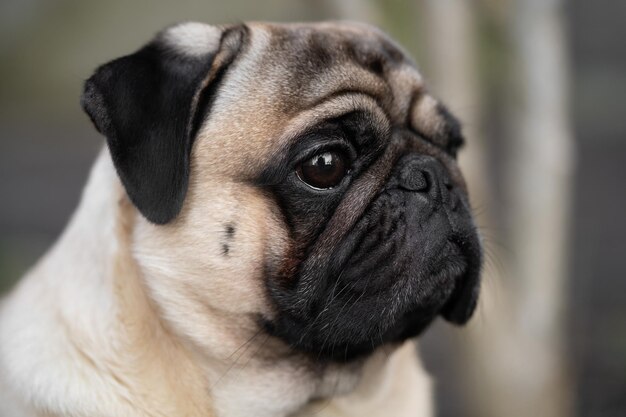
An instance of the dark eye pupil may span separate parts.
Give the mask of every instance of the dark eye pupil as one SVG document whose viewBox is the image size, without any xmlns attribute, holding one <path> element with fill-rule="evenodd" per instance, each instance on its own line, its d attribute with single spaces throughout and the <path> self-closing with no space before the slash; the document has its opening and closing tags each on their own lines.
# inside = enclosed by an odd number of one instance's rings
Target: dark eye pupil
<svg viewBox="0 0 626 417">
<path fill-rule="evenodd" d="M 307 184 L 315 188 L 326 189 L 332 188 L 340 183 L 346 173 L 346 165 L 343 156 L 336 152 L 327 152 L 317 155 L 300 165 L 297 169 L 297 173 L 300 179 Z"/>
</svg>

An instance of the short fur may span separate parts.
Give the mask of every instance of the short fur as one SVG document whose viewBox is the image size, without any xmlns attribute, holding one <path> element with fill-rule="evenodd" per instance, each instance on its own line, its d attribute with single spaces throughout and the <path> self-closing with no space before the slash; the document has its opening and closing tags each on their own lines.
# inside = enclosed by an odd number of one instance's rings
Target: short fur
<svg viewBox="0 0 626 417">
<path fill-rule="evenodd" d="M 94 166 L 78 208 L 61 238 L 0 305 L 0 414 L 15 416 L 152 416 L 280 417 L 285 416 L 431 416 L 430 386 L 411 341 L 439 314 L 458 324 L 469 320 L 478 296 L 481 249 L 467 201 L 466 188 L 454 157 L 463 140 L 458 121 L 429 93 L 414 65 L 402 50 L 377 29 L 353 23 L 280 24 L 254 23 L 220 27 L 188 22 L 165 30 L 141 50 L 100 67 L 85 85 L 82 106 L 107 141 Z M 313 190 L 297 178 L 295 166 L 323 149 L 340 149 L 351 157 L 350 172 L 333 190 Z"/>
</svg>

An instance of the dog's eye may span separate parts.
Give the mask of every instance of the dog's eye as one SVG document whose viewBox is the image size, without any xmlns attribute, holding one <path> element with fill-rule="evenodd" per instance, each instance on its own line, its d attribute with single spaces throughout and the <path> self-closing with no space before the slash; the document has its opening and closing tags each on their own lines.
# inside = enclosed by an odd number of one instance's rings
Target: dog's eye
<svg viewBox="0 0 626 417">
<path fill-rule="evenodd" d="M 347 173 L 347 164 L 344 155 L 338 152 L 332 151 L 328 151 L 314 156 L 297 167 L 296 172 L 300 180 L 312 187 L 318 189 L 329 189 L 338 185 Z"/>
</svg>

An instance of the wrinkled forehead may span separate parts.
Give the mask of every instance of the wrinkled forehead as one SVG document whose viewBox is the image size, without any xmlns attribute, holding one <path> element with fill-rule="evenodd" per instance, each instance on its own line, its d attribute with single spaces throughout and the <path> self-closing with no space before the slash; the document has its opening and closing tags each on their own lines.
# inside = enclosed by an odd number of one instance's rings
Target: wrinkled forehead
<svg viewBox="0 0 626 417">
<path fill-rule="evenodd" d="M 265 78 L 280 77 L 275 81 L 282 96 L 285 110 L 300 110 L 314 106 L 324 101 L 343 94 L 356 93 L 367 95 L 374 99 L 393 123 L 406 119 L 411 98 L 423 89 L 422 79 L 409 58 L 398 46 L 379 30 L 362 24 L 348 23 L 319 23 L 315 24 L 250 24 L 253 40 L 256 33 L 264 39 L 266 53 L 259 68 L 260 75 Z"/>
<path fill-rule="evenodd" d="M 340 116 L 355 110 L 365 110 L 382 130 L 396 126 L 406 126 L 444 148 L 449 135 L 450 118 L 444 107 L 428 94 L 421 76 L 412 61 L 402 49 L 377 28 L 362 24 L 343 22 L 293 24 L 253 23 L 244 24 L 245 34 L 238 55 L 223 81 L 218 96 L 201 132 L 202 136 L 213 137 L 218 130 L 222 137 L 241 138 L 255 141 L 257 156 L 263 148 L 273 149 L 278 138 L 291 138 L 316 121 Z M 194 51 L 194 44 L 206 41 L 216 29 L 206 25 L 168 34 L 168 42 L 181 50 Z"/>
<path fill-rule="evenodd" d="M 259 30 L 269 35 L 269 49 L 283 58 L 289 58 L 289 67 L 298 75 L 312 75 L 322 73 L 335 66 L 359 69 L 383 78 L 392 69 L 397 69 L 403 66 L 413 66 L 407 54 L 395 43 L 377 28 L 362 24 L 347 22 L 326 22 L 306 24 L 272 24 L 254 23 L 248 24 L 253 32 Z"/>
</svg>

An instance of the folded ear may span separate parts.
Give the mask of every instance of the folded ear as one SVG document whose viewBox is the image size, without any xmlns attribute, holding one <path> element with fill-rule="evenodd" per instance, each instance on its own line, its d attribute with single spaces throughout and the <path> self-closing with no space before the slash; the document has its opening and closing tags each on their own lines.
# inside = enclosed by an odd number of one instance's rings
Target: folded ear
<svg viewBox="0 0 626 417">
<path fill-rule="evenodd" d="M 81 104 L 99 132 L 106 136 L 108 147 L 118 174 L 131 200 L 145 218 L 154 223 L 164 224 L 175 218 L 181 209 L 188 186 L 190 153 L 197 131 L 208 113 L 224 73 L 237 54 L 245 35 L 245 26 L 237 26 L 224 29 L 198 23 L 186 23 L 163 30 L 155 39 L 135 53 L 115 60 L 100 67 L 85 83 Z"/>
</svg>

